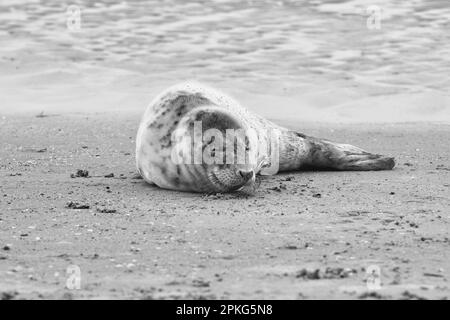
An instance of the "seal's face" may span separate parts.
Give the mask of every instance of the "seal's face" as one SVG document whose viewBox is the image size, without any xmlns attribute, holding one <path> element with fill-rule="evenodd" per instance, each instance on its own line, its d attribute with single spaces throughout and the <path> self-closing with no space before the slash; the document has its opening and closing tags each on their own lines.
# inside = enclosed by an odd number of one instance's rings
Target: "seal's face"
<svg viewBox="0 0 450 320">
<path fill-rule="evenodd" d="M 210 156 L 210 158 L 219 161 L 212 164 L 208 169 L 208 178 L 215 189 L 219 192 L 227 192 L 241 189 L 242 187 L 251 186 L 255 183 L 256 167 L 256 161 L 255 152 L 245 129 L 239 128 L 227 128 L 220 131 L 223 135 L 223 139 L 214 139 L 212 143 L 210 139 L 205 145 L 204 157 Z"/>
<path fill-rule="evenodd" d="M 208 177 L 216 192 L 227 192 L 237 190 L 243 187 L 255 184 L 255 171 L 248 166 L 242 165 L 222 165 L 220 166 L 212 166 L 209 168 Z"/>
<path fill-rule="evenodd" d="M 191 150 L 197 150 L 196 154 L 201 155 L 201 166 L 205 171 L 209 184 L 208 188 L 213 192 L 227 192 L 238 190 L 247 185 L 252 185 L 255 181 L 255 147 L 252 146 L 248 131 L 238 118 L 226 110 L 213 106 L 203 106 L 196 109 L 185 117 L 190 125 L 187 125 L 191 143 Z M 201 144 L 196 142 L 201 141 Z"/>
</svg>

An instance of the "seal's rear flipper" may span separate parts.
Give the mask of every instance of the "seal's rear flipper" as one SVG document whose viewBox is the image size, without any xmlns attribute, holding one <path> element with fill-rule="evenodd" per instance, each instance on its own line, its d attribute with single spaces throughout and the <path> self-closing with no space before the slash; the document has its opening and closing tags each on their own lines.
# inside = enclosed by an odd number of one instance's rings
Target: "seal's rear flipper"
<svg viewBox="0 0 450 320">
<path fill-rule="evenodd" d="M 376 154 L 373 154 L 352 145 L 335 143 L 330 141 L 317 139 L 312 137 L 304 136 L 306 145 L 309 150 L 308 162 L 304 164 L 309 167 L 327 169 L 357 171 L 384 170 L 391 170 L 395 165 L 394 158 Z"/>
</svg>

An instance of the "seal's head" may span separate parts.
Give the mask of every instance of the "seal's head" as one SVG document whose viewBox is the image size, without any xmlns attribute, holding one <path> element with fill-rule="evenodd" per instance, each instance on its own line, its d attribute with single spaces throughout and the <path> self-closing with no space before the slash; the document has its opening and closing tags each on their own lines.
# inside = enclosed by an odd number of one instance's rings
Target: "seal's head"
<svg viewBox="0 0 450 320">
<path fill-rule="evenodd" d="M 251 186 L 255 184 L 256 166 L 256 158 L 257 138 L 256 133 L 249 130 L 241 120 L 229 111 L 213 106 L 208 105 L 203 107 L 198 108 L 186 116 L 188 125 L 192 143 L 191 145 L 196 154 L 201 154 L 201 165 L 204 170 L 197 170 L 204 172 L 209 183 L 208 189 L 212 192 L 227 192 L 241 189 L 246 186 Z M 196 145 L 195 141 L 202 141 Z"/>
</svg>

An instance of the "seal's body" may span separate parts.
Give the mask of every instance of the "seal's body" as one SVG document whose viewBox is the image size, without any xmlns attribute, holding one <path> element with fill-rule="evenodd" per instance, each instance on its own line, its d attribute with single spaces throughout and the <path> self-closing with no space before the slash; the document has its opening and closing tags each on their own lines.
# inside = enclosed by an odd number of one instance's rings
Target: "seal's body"
<svg viewBox="0 0 450 320">
<path fill-rule="evenodd" d="M 141 121 L 136 140 L 136 158 L 138 171 L 146 181 L 167 189 L 201 192 L 228 192 L 253 184 L 256 174 L 269 175 L 284 171 L 300 170 L 304 168 L 318 168 L 340 170 L 384 170 L 391 169 L 395 166 L 393 158 L 372 154 L 354 146 L 317 139 L 279 126 L 247 110 L 231 98 L 215 90 L 196 83 L 185 83 L 170 88 L 154 99 L 148 107 Z"/>
</svg>

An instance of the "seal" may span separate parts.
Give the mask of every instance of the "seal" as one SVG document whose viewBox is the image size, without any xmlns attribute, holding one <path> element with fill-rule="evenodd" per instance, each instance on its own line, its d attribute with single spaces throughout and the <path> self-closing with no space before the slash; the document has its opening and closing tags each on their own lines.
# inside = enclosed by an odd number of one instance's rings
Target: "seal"
<svg viewBox="0 0 450 320">
<path fill-rule="evenodd" d="M 249 111 L 232 98 L 214 89 L 198 83 L 189 82 L 176 85 L 163 92 L 152 101 L 143 115 L 136 138 L 136 162 L 138 171 L 145 181 L 166 189 L 207 193 L 220 193 L 255 187 L 255 175 L 273 175 L 279 172 L 309 169 L 344 170 L 391 170 L 395 165 L 394 158 L 370 153 L 352 145 L 338 143 L 316 138 L 285 128 Z"/>
</svg>

